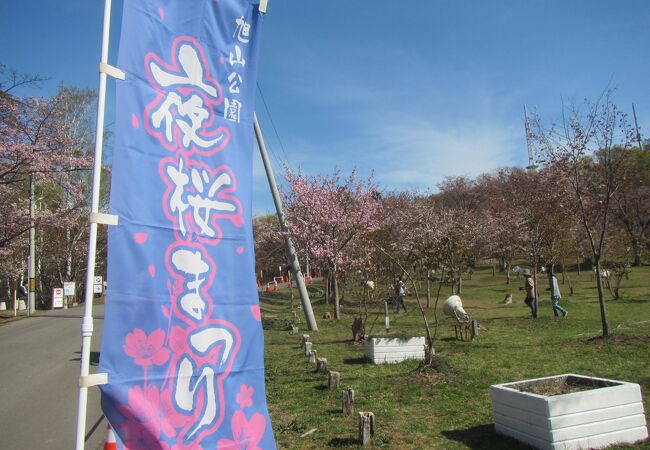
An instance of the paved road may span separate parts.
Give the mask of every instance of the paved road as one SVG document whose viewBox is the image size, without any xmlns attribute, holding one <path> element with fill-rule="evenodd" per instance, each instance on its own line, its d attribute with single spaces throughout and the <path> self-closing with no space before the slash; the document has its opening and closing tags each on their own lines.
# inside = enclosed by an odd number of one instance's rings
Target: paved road
<svg viewBox="0 0 650 450">
<path fill-rule="evenodd" d="M 80 349 L 81 345 L 80 329 L 83 307 L 41 313 L 34 317 L 11 322 L 0 326 L 0 447 L 4 450 L 46 449 L 67 450 L 74 448 L 76 427 Z M 98 387 L 89 388 L 86 450 L 101 449 L 107 426 L 100 409 Z M 103 306 L 96 306 L 94 310 L 94 330 L 91 363 L 97 363 L 103 319 Z M 91 374 L 98 369 L 91 365 Z"/>
</svg>

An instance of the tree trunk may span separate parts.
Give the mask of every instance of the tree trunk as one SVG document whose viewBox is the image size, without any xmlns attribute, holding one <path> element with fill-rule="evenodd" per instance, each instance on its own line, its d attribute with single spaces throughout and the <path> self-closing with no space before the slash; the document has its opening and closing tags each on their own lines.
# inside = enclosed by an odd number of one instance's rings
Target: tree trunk
<svg viewBox="0 0 650 450">
<path fill-rule="evenodd" d="M 637 267 L 641 267 L 642 265 L 641 252 L 641 244 L 638 239 L 635 239 L 633 244 L 634 258 L 634 266 Z"/>
<path fill-rule="evenodd" d="M 334 303 L 335 307 L 334 314 L 335 319 L 338 320 L 340 319 L 340 310 L 339 295 L 337 277 L 337 272 L 336 267 L 335 265 L 333 276 L 332 278 L 333 282 Z"/>
<path fill-rule="evenodd" d="M 538 288 L 537 269 L 538 269 L 537 262 L 533 262 L 533 277 L 534 291 L 533 296 L 534 294 L 534 299 L 533 301 L 535 302 L 537 309 L 539 306 L 539 292 Z M 539 310 L 538 312 L 538 316 L 539 314 Z"/>
<path fill-rule="evenodd" d="M 329 305 L 330 292 L 330 287 L 331 275 L 328 271 L 327 276 L 325 282 L 325 304 L 328 305 Z"/>
<path fill-rule="evenodd" d="M 462 276 L 461 274 L 458 278 L 458 282 L 457 295 L 461 295 L 462 293 Z"/>
<path fill-rule="evenodd" d="M 507 265 L 507 285 L 509 285 L 511 284 L 510 269 L 510 262 L 508 262 Z"/>
<path fill-rule="evenodd" d="M 596 260 L 596 280 L 598 292 L 598 297 L 600 309 L 602 329 L 602 336 L 605 337 L 609 336 L 609 327 L 607 317 L 605 304 L 604 299 L 604 293 L 602 281 L 601 276 L 601 272 L 600 259 L 599 256 Z"/>
<path fill-rule="evenodd" d="M 570 296 L 573 296 L 574 292 L 574 288 L 572 282 L 568 273 L 567 267 L 564 263 L 564 261 L 562 261 L 563 271 L 563 283 L 565 278 L 568 283 L 570 291 Z"/>
<path fill-rule="evenodd" d="M 430 305 L 431 296 L 430 283 L 430 271 L 428 268 L 426 271 L 426 278 L 427 298 L 427 309 L 429 309 Z"/>
</svg>

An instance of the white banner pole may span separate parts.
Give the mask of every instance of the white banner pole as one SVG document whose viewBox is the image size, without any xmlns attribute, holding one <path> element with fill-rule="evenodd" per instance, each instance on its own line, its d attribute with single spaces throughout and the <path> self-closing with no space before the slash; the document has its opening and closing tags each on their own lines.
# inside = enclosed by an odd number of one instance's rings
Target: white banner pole
<svg viewBox="0 0 650 450">
<path fill-rule="evenodd" d="M 90 354 L 93 325 L 92 309 L 93 305 L 93 283 L 95 271 L 97 228 L 97 223 L 91 219 L 90 225 L 88 251 L 87 271 L 85 287 L 85 297 L 84 314 L 81 325 L 82 345 L 80 376 L 80 381 L 89 375 Z M 104 71 L 100 71 L 96 128 L 96 137 L 94 159 L 91 210 L 91 215 L 97 213 L 99 208 L 100 184 L 102 161 L 105 103 L 107 75 Z M 78 403 L 78 414 L 76 436 L 76 450 L 83 450 L 85 443 L 87 399 L 88 387 L 80 385 Z M 105 0 L 102 37 L 101 58 L 101 64 L 106 65 L 108 61 L 108 55 L 111 9 L 111 0 Z"/>
</svg>

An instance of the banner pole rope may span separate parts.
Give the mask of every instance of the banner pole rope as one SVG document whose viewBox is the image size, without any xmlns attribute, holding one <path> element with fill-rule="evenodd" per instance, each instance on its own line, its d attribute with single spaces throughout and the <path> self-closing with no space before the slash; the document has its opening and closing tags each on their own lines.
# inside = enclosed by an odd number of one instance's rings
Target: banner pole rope
<svg viewBox="0 0 650 450">
<path fill-rule="evenodd" d="M 88 376 L 89 372 L 91 341 L 93 330 L 93 319 L 92 315 L 96 252 L 97 224 L 96 220 L 90 219 L 89 232 L 87 269 L 85 288 L 85 297 L 84 314 L 81 325 L 82 347 L 80 374 L 80 380 Z M 102 162 L 105 103 L 107 76 L 106 71 L 100 71 L 96 128 L 91 207 L 91 216 L 97 214 L 99 208 L 100 182 Z M 76 450 L 84 450 L 86 421 L 88 386 L 80 386 L 78 402 L 78 412 L 76 436 Z M 105 0 L 104 9 L 101 54 L 101 65 L 106 65 L 108 60 L 111 7 L 111 0 Z"/>
</svg>

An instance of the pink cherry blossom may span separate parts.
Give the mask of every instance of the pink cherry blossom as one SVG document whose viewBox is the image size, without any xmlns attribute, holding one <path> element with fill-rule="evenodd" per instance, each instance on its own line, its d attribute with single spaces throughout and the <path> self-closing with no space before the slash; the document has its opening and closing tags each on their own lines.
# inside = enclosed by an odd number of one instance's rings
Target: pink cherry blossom
<svg viewBox="0 0 650 450">
<path fill-rule="evenodd" d="M 259 413 L 253 414 L 250 421 L 247 421 L 244 412 L 240 410 L 234 413 L 231 424 L 233 436 L 233 440 L 225 439 L 220 439 L 217 444 L 217 450 L 260 450 L 258 444 L 264 434 L 266 425 L 266 421 L 263 415 Z"/>
<path fill-rule="evenodd" d="M 236 401 L 242 409 L 252 406 L 252 398 L 254 391 L 254 387 L 247 387 L 246 385 L 242 384 L 239 392 L 236 396 Z"/>
<path fill-rule="evenodd" d="M 126 342 L 124 346 L 124 350 L 126 354 L 134 358 L 136 364 L 144 366 L 145 368 L 151 365 L 163 365 L 167 360 L 170 354 L 169 349 L 164 347 L 165 334 L 162 329 L 155 329 L 148 337 L 143 330 L 136 328 L 132 333 L 128 333 L 126 337 Z"/>
</svg>

